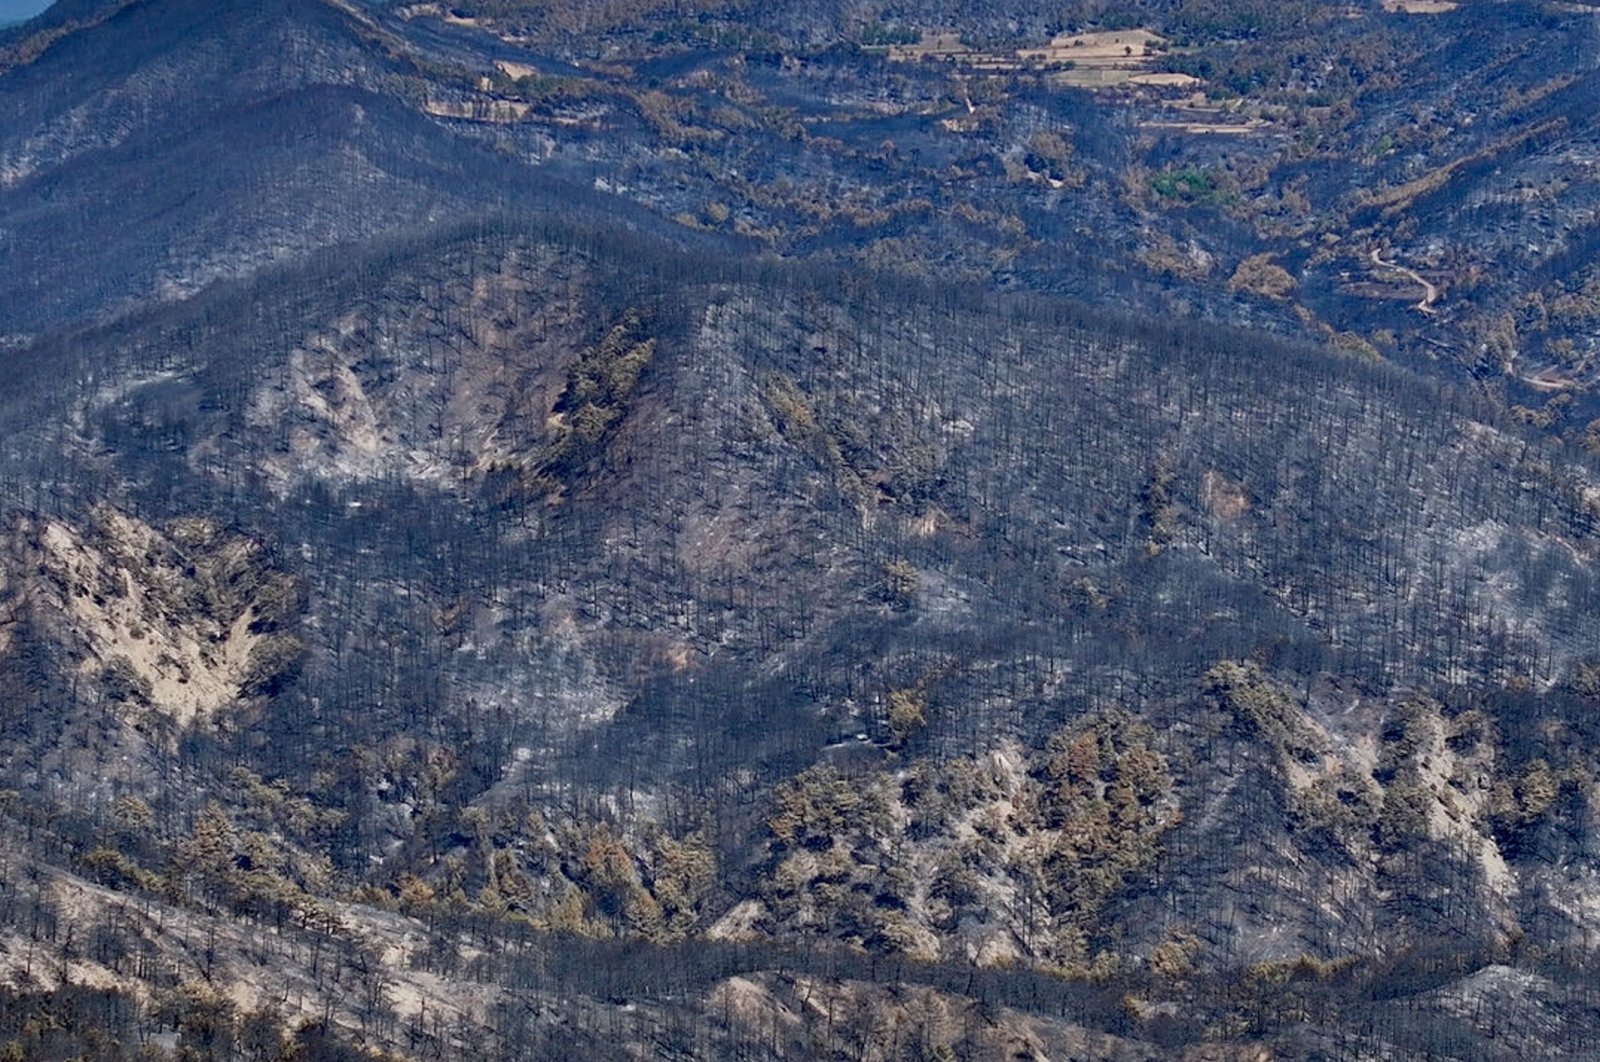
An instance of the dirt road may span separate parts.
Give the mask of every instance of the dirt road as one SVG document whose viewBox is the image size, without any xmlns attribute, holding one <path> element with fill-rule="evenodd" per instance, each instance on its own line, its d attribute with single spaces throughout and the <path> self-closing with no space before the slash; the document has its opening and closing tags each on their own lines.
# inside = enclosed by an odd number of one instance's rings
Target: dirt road
<svg viewBox="0 0 1600 1062">
<path fill-rule="evenodd" d="M 1370 253 L 1370 260 L 1377 266 L 1401 273 L 1422 287 L 1424 295 L 1414 308 L 1423 313 L 1431 316 L 1437 313 L 1433 306 L 1440 296 L 1439 288 L 1412 269 L 1395 262 L 1382 259 L 1379 249 L 1373 249 Z"/>
</svg>

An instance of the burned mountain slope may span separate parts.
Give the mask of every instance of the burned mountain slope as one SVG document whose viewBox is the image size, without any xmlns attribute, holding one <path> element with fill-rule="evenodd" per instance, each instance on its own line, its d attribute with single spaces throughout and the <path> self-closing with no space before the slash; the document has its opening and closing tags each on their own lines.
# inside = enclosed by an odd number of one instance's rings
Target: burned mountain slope
<svg viewBox="0 0 1600 1062">
<path fill-rule="evenodd" d="M 128 311 L 154 300 L 183 299 L 218 279 L 245 277 L 278 263 L 302 262 L 319 249 L 473 215 L 498 204 L 590 206 L 586 172 L 577 184 L 435 119 L 426 110 L 432 87 L 467 76 L 454 66 L 442 66 L 384 28 L 361 6 L 308 0 L 270 5 L 144 0 L 103 4 L 59 26 L 49 17 L 0 43 L 7 106 L 0 120 L 0 213 L 5 226 L 0 342 L 13 346 L 56 328 Z"/>
<path fill-rule="evenodd" d="M 161 810 L 125 865 L 97 856 L 96 874 L 138 891 L 197 822 L 245 822 L 288 854 L 278 890 L 237 860 L 174 872 L 177 894 L 304 911 L 321 895 L 364 904 L 459 894 L 466 908 L 589 933 L 767 938 L 805 949 L 832 941 L 944 963 L 1022 962 L 1085 975 L 1105 953 L 1209 968 L 1298 956 L 1385 955 L 1467 924 L 1460 954 L 1500 959 L 1520 932 L 1565 941 L 1582 927 L 1584 778 L 1582 696 L 1539 693 L 1590 674 L 1596 485 L 1586 462 L 1526 438 L 1468 399 L 1349 356 L 1179 324 L 1143 325 L 1060 302 L 988 300 L 959 289 L 716 259 L 636 233 L 492 219 L 402 242 L 367 244 L 13 352 L 5 405 L 7 765 L 19 780 L 16 814 L 49 825 L 54 860 L 81 867 L 118 800 Z M 1505 686 L 1529 703 L 1470 708 Z M 1406 686 L 1466 691 L 1412 705 Z"/>
<path fill-rule="evenodd" d="M 523 722 L 613 719 L 620 732 L 688 747 L 768 701 L 767 738 L 801 725 L 800 751 L 830 733 L 886 734 L 886 684 L 936 675 L 968 701 L 1014 702 L 976 725 L 1004 732 L 1028 714 L 1014 699 L 1043 680 L 1126 668 L 1191 677 L 1219 658 L 1268 651 L 1287 667 L 1398 681 L 1554 681 L 1587 653 L 1596 493 L 1588 468 L 1399 373 L 1331 355 L 1202 330 L 1136 327 L 1050 304 L 989 309 L 963 296 L 839 278 L 819 285 L 787 271 L 750 276 L 624 236 L 637 268 L 617 265 L 617 240 L 559 238 L 505 228 L 383 251 L 344 275 L 282 273 L 280 291 L 224 290 L 150 319 L 20 353 L 55 382 L 13 403 L 7 417 L 35 427 L 12 443 L 11 495 L 83 518 L 74 482 L 138 513 L 238 520 L 298 559 L 318 637 L 297 694 L 327 704 L 377 699 L 399 714 L 475 699 L 501 702 Z M 585 678 L 587 710 L 531 690 L 555 647 Z M 935 708 L 931 733 L 963 733 L 962 712 Z"/>
</svg>

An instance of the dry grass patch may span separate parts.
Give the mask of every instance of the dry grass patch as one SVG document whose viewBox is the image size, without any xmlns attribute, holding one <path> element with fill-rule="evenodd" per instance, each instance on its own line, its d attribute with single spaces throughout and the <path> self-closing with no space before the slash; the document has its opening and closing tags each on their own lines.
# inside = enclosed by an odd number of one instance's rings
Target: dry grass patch
<svg viewBox="0 0 1600 1062">
<path fill-rule="evenodd" d="M 1230 290 L 1246 292 L 1275 300 L 1285 299 L 1295 286 L 1295 280 L 1286 270 L 1272 262 L 1272 254 L 1258 254 L 1247 258 L 1241 262 L 1229 282 Z"/>
<path fill-rule="evenodd" d="M 923 32 L 920 40 L 912 44 L 890 46 L 888 53 L 890 59 L 898 61 L 914 61 L 926 58 L 949 60 L 975 56 L 980 54 L 964 44 L 957 33 L 949 31 L 928 30 Z"/>
<path fill-rule="evenodd" d="M 1194 87 L 1204 84 L 1201 79 L 1192 75 L 1176 72 L 1151 72 L 1131 75 L 1128 79 L 1132 84 L 1168 87 Z"/>
<path fill-rule="evenodd" d="M 1147 29 L 1120 30 L 1058 35 L 1045 45 L 1008 52 L 988 52 L 968 47 L 954 31 L 926 30 L 915 44 L 890 46 L 888 56 L 895 61 L 937 60 L 958 64 L 974 72 L 1006 73 L 1030 71 L 1047 72 L 1054 83 L 1069 87 L 1102 88 L 1130 84 L 1150 86 L 1192 86 L 1201 82 L 1189 75 L 1148 70 L 1152 58 L 1166 49 L 1168 41 Z"/>
<path fill-rule="evenodd" d="M 1102 65 L 1141 62 L 1166 45 L 1165 39 L 1147 29 L 1057 35 L 1043 48 L 1020 49 L 1016 54 L 1019 59 L 1030 62 L 1057 64 L 1070 62 L 1080 65 Z"/>
</svg>

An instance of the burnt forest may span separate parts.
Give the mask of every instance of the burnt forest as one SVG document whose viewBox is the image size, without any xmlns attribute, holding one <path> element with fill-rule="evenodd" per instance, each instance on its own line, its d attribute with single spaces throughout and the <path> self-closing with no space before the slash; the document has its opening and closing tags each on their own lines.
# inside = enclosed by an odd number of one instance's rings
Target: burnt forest
<svg viewBox="0 0 1600 1062">
<path fill-rule="evenodd" d="M 0 30 L 0 1062 L 530 1060 L 1583 1060 L 1600 1054 L 1600 6 L 1565 0 L 779 0 L 61 0 Z"/>
</svg>

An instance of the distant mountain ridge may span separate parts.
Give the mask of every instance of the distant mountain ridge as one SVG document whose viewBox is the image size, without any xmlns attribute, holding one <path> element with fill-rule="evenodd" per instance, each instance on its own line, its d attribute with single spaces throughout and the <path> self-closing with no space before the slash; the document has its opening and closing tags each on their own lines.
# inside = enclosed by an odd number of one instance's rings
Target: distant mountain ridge
<svg viewBox="0 0 1600 1062">
<path fill-rule="evenodd" d="M 0 23 L 20 22 L 37 16 L 48 8 L 53 0 L 0 0 Z"/>
</svg>

